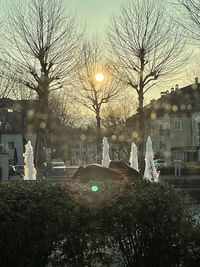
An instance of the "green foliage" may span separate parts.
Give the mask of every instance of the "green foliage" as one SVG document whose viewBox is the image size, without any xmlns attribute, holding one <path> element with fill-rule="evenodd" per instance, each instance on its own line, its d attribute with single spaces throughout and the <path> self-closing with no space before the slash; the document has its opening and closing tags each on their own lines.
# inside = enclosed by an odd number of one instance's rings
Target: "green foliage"
<svg viewBox="0 0 200 267">
<path fill-rule="evenodd" d="M 163 183 L 151 183 L 144 180 L 140 180 L 128 186 L 126 193 L 116 202 L 112 209 L 106 208 L 101 215 L 104 220 L 104 232 L 106 231 L 110 241 L 110 247 L 115 249 L 116 253 L 120 254 L 125 267 L 126 266 L 167 266 L 199 266 L 200 254 L 200 230 L 199 225 L 192 216 L 189 211 L 192 204 L 191 200 L 180 193 L 171 186 Z"/>
<path fill-rule="evenodd" d="M 45 266 L 49 259 L 48 258 L 55 249 L 58 242 L 63 239 L 63 229 L 66 227 L 70 227 L 70 220 L 71 212 L 67 195 L 61 186 L 43 182 L 21 181 L 10 183 L 2 183 L 0 186 L 0 238 L 0 266 Z"/>
<path fill-rule="evenodd" d="M 200 173 L 200 166 L 193 162 L 192 163 L 188 162 L 181 164 L 181 175 L 199 175 Z M 161 166 L 163 167 L 158 167 L 158 171 L 160 171 L 160 174 L 163 175 L 174 175 L 175 173 L 175 167 L 173 166 L 165 166 L 167 167 Z"/>
<path fill-rule="evenodd" d="M 192 203 L 190 199 L 182 195 L 172 186 L 162 183 L 153 183 L 143 180 L 138 180 L 128 185 L 115 202 L 110 201 L 110 206 L 103 206 L 96 208 L 87 207 L 74 200 L 68 192 L 70 186 L 37 181 L 26 181 L 0 183 L 0 266 L 4 267 L 11 266 L 21 267 L 28 266 L 49 266 L 86 267 L 94 267 L 99 263 L 103 264 L 112 262 L 117 266 L 191 266 L 199 266 L 200 256 L 200 232 L 199 225 L 193 216 L 196 210 L 191 208 Z M 92 192 L 89 186 L 90 193 L 95 195 L 100 192 Z M 81 185 L 76 191 L 80 190 L 81 197 Z"/>
<path fill-rule="evenodd" d="M 91 267 L 96 266 L 95 264 L 100 261 L 101 263 L 105 261 L 105 256 L 102 251 L 105 246 L 104 237 L 101 233 L 99 226 L 100 226 L 100 222 L 97 215 L 97 210 L 90 209 L 86 207 L 75 205 L 73 211 L 72 217 L 71 218 L 72 222 L 70 230 L 65 228 L 67 237 L 63 242 L 60 247 L 60 252 L 55 259 L 53 266 L 81 267 Z"/>
</svg>

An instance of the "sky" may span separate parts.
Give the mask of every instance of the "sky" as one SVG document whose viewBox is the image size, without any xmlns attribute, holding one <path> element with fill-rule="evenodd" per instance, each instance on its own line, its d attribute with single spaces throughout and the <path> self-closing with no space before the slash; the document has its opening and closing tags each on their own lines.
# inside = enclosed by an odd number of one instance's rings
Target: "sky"
<svg viewBox="0 0 200 267">
<path fill-rule="evenodd" d="M 109 25 L 110 19 L 113 15 L 120 15 L 120 6 L 128 0 L 63 0 L 65 6 L 76 13 L 78 18 L 84 23 L 86 23 L 86 31 L 90 37 L 94 34 L 99 34 L 102 39 L 106 38 L 105 37 L 105 33 L 107 25 Z M 190 80 L 186 74 L 189 71 L 185 67 L 185 73 L 181 74 L 178 78 L 176 77 L 170 77 L 170 80 L 162 82 L 162 83 L 154 87 L 154 90 L 150 90 L 146 97 L 148 103 L 152 99 L 160 97 L 160 92 L 163 91 L 169 90 L 173 87 L 175 87 L 175 84 L 179 84 L 180 88 L 185 86 L 192 82 L 196 78 L 191 75 Z M 4 0 L 5 2 L 10 3 L 11 0 Z M 24 1 L 29 1 L 27 0 L 21 0 Z"/>
<path fill-rule="evenodd" d="M 107 25 L 109 25 L 110 18 L 114 15 L 120 15 L 120 9 L 121 5 L 127 1 L 125 0 L 64 0 L 66 6 L 73 10 L 71 11 L 76 11 L 77 17 L 81 20 L 86 23 L 86 30 L 89 36 L 98 33 L 103 40 L 105 37 L 105 33 Z M 161 83 L 148 93 L 146 97 L 147 103 L 152 99 L 160 97 L 160 92 L 163 91 L 170 90 L 178 83 L 180 88 L 185 86 L 192 82 L 195 77 L 187 78 L 185 72 L 178 77 L 170 77 L 170 82 L 169 80 Z"/>
<path fill-rule="evenodd" d="M 101 35 L 99 36 L 104 36 L 105 29 L 109 22 L 110 17 L 115 14 L 119 14 L 121 4 L 125 1 L 121 0 L 65 0 L 66 5 L 70 7 L 72 10 L 76 11 L 77 15 L 81 20 L 86 22 L 86 24 L 87 30 L 89 34 L 93 34 L 97 33 Z"/>
</svg>

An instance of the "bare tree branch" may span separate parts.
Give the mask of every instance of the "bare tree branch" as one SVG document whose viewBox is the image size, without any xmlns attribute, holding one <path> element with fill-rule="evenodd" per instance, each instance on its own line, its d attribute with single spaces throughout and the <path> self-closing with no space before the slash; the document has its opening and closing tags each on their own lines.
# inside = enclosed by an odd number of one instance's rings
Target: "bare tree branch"
<svg viewBox="0 0 200 267">
<path fill-rule="evenodd" d="M 83 48 L 82 55 L 82 64 L 80 64 L 78 74 L 78 78 L 74 85 L 74 97 L 75 101 L 79 103 L 83 106 L 94 112 L 96 116 L 97 126 L 97 145 L 98 157 L 101 150 L 100 138 L 101 140 L 101 123 L 100 125 L 101 117 L 101 111 L 102 105 L 109 103 L 116 100 L 123 95 L 123 89 L 118 79 L 115 79 L 110 72 L 109 67 L 103 56 L 104 54 L 101 48 L 101 44 L 99 38 L 93 38 L 92 42 L 86 42 Z M 100 73 L 105 77 L 100 83 L 96 79 L 96 74 Z"/>
<path fill-rule="evenodd" d="M 200 31 L 199 33 L 200 25 L 200 1 L 198 0 L 176 0 L 176 2 L 169 1 L 171 4 L 171 9 L 173 9 L 173 13 L 171 13 L 171 17 L 184 29 L 184 36 L 188 39 L 190 43 L 199 45 L 200 37 Z"/>
<path fill-rule="evenodd" d="M 9 70 L 10 72 L 10 77 L 16 76 L 18 77 L 17 82 L 25 85 L 31 89 L 36 91 L 40 99 L 48 96 L 49 92 L 59 89 L 74 76 L 81 50 L 81 40 L 83 36 L 83 32 L 76 22 L 76 16 L 69 12 L 65 14 L 62 0 L 31 0 L 26 4 L 19 1 L 12 4 L 9 12 L 4 39 L 4 49 L 3 51 L 5 56 L 4 60 L 10 64 Z"/>
<path fill-rule="evenodd" d="M 43 146 L 48 148 L 48 141 L 50 125 L 48 108 L 49 96 L 51 92 L 56 91 L 64 87 L 70 83 L 76 72 L 82 47 L 83 31 L 82 26 L 78 25 L 76 16 L 69 12 L 65 12 L 63 0 L 34 0 L 22 1 L 13 1 L 10 7 L 6 25 L 4 29 L 5 33 L 3 37 L 3 49 L 4 61 L 8 67 L 6 74 L 7 78 L 12 79 L 37 93 L 39 99 L 42 103 L 43 122 L 39 124 L 38 133 L 39 140 L 41 152 Z"/>
<path fill-rule="evenodd" d="M 184 48 L 185 44 L 180 31 L 175 23 L 168 18 L 161 1 L 145 0 L 129 0 L 121 9 L 121 15 L 112 18 L 111 23 L 107 31 L 108 48 L 112 56 L 113 63 L 115 66 L 111 69 L 114 73 L 115 77 L 120 77 L 126 86 L 130 86 L 137 92 L 139 105 L 138 104 L 139 124 L 141 139 L 144 143 L 144 119 L 143 114 L 144 98 L 144 94 L 163 78 L 168 74 L 178 72 L 184 65 L 188 58 L 187 56 L 183 56 Z M 141 143 L 139 149 L 140 154 L 143 156 L 143 143 Z"/>
</svg>

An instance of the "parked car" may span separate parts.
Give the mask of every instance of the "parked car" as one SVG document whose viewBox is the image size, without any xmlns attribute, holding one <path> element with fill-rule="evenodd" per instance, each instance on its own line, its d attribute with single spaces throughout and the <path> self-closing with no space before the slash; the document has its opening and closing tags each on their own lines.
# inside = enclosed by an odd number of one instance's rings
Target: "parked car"
<svg viewBox="0 0 200 267">
<path fill-rule="evenodd" d="M 67 170 L 65 163 L 63 162 L 51 162 L 52 173 L 53 172 L 66 172 L 66 168 Z"/>
<path fill-rule="evenodd" d="M 16 173 L 16 171 L 15 166 L 11 165 L 8 166 L 9 177 L 15 175 Z"/>
<path fill-rule="evenodd" d="M 155 166 L 158 167 L 163 167 L 167 166 L 167 164 L 164 159 L 155 159 L 154 162 Z"/>
<path fill-rule="evenodd" d="M 15 165 L 16 172 L 15 173 L 16 175 L 20 175 L 20 176 L 24 175 L 24 165 Z"/>
</svg>

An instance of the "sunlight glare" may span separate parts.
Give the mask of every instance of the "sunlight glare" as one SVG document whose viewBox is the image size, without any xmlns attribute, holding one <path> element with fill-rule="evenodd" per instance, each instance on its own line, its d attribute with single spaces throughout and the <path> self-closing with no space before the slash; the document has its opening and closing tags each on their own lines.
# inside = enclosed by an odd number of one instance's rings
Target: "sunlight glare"
<svg viewBox="0 0 200 267">
<path fill-rule="evenodd" d="M 96 77 L 96 79 L 98 82 L 102 82 L 104 79 L 104 75 L 102 73 L 98 73 L 95 77 Z"/>
</svg>

